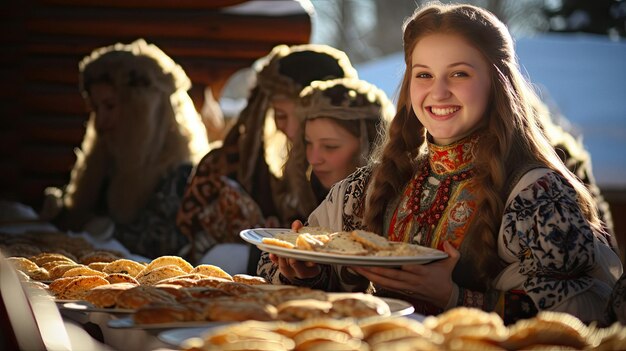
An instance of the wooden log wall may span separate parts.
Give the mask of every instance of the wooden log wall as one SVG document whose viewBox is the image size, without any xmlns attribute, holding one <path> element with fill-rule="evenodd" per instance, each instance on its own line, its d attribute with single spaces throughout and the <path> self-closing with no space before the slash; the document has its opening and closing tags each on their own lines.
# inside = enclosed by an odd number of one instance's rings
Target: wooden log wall
<svg viewBox="0 0 626 351">
<path fill-rule="evenodd" d="M 300 44 L 310 42 L 311 20 L 306 12 L 287 15 L 258 15 L 226 13 L 224 8 L 248 2 L 244 0 L 212 0 L 208 1 L 186 0 L 32 0 L 28 1 L 5 1 L 0 7 L 0 124 L 0 199 L 18 201 L 40 209 L 44 187 L 66 185 L 75 158 L 73 150 L 80 145 L 88 112 L 78 90 L 78 62 L 93 49 L 119 42 L 129 43 L 140 37 L 157 45 L 183 67 L 194 83 L 190 93 L 198 110 L 202 107 L 205 86 L 211 87 L 216 98 L 229 77 L 239 69 L 250 66 L 256 59 L 265 55 L 277 44 Z M 279 2 L 296 0 L 273 0 Z"/>
</svg>

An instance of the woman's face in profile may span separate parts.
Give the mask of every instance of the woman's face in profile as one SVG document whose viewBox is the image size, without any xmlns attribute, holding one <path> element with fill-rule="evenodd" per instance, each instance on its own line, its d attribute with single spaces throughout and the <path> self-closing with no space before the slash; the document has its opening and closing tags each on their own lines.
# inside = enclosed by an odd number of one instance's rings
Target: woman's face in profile
<svg viewBox="0 0 626 351">
<path fill-rule="evenodd" d="M 120 101 L 116 91 L 111 84 L 104 83 L 95 83 L 90 87 L 89 94 L 89 100 L 90 106 L 96 117 L 95 126 L 98 133 L 103 133 L 105 134 L 113 132 L 117 127 L 120 117 Z"/>
<path fill-rule="evenodd" d="M 337 123 L 331 118 L 315 118 L 306 122 L 305 131 L 306 156 L 313 172 L 324 187 L 328 189 L 337 182 L 343 179 L 356 170 L 357 164 L 357 157 L 360 150 L 360 143 L 359 139 Z"/>
<path fill-rule="evenodd" d="M 299 123 L 294 113 L 296 105 L 293 100 L 281 95 L 272 97 L 271 103 L 274 113 L 274 117 L 276 128 L 285 134 L 290 141 L 293 141 L 297 135 L 299 127 Z"/>
</svg>

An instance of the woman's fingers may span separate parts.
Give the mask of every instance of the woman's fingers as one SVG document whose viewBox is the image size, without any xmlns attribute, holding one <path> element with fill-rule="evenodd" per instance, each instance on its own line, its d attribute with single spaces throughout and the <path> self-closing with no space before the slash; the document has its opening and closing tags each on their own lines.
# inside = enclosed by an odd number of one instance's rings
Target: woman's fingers
<svg viewBox="0 0 626 351">
<path fill-rule="evenodd" d="M 291 230 L 295 232 L 296 232 L 301 228 L 304 226 L 302 222 L 300 220 L 296 220 L 292 222 L 291 226 Z"/>
</svg>

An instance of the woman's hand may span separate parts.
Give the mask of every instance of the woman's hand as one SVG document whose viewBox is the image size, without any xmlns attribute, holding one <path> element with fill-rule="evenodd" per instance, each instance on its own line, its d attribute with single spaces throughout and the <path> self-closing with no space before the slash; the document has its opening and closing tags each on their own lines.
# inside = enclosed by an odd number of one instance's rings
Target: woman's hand
<svg viewBox="0 0 626 351">
<path fill-rule="evenodd" d="M 316 263 L 301 261 L 291 258 L 286 258 L 270 253 L 269 256 L 271 261 L 275 264 L 279 266 L 279 269 L 283 276 L 292 281 L 294 278 L 303 279 L 312 278 L 320 274 L 321 268 Z M 294 220 L 291 225 L 291 230 L 296 232 L 305 225 L 299 220 Z"/>
<path fill-rule="evenodd" d="M 296 278 L 301 279 L 306 279 L 315 277 L 320 274 L 321 268 L 317 264 L 313 262 L 309 262 L 301 261 L 291 258 L 287 258 L 276 255 L 270 253 L 269 256 L 271 261 L 275 264 L 279 266 L 279 269 L 283 276 L 292 281 Z"/>
<path fill-rule="evenodd" d="M 452 280 L 452 272 L 460 257 L 460 253 L 448 242 L 444 242 L 444 250 L 449 256 L 448 258 L 424 265 L 412 264 L 414 265 L 403 265 L 400 269 L 377 267 L 350 267 L 356 272 L 362 275 L 378 286 L 385 289 L 398 291 L 404 294 L 418 298 L 431 303 L 436 306 L 442 308 L 446 306 L 453 290 L 454 284 Z"/>
</svg>

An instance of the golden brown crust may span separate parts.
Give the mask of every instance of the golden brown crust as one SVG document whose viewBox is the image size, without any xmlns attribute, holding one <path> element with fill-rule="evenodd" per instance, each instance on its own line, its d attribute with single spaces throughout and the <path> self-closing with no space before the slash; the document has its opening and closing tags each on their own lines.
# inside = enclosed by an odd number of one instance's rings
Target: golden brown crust
<svg viewBox="0 0 626 351">
<path fill-rule="evenodd" d="M 139 282 L 133 277 L 127 274 L 121 273 L 110 273 L 104 278 L 112 284 L 121 283 L 128 283 L 134 285 L 139 285 Z"/>
<path fill-rule="evenodd" d="M 110 262 L 103 268 L 103 272 L 108 273 L 124 273 L 129 275 L 136 278 L 138 274 L 143 270 L 144 270 L 145 266 L 138 262 L 132 260 L 126 259 L 120 259 Z"/>
<path fill-rule="evenodd" d="M 61 277 L 63 278 L 58 278 L 52 281 L 48 286 L 49 290 L 55 295 L 59 295 L 63 289 L 68 284 L 73 280 L 77 278 L 78 277 L 67 277 L 65 278 Z"/>
<path fill-rule="evenodd" d="M 136 309 L 149 303 L 175 303 L 175 297 L 167 292 L 154 287 L 152 286 L 140 285 L 129 289 L 128 289 L 119 294 L 116 299 L 116 305 L 120 308 Z"/>
<path fill-rule="evenodd" d="M 178 285 L 163 283 L 159 283 L 153 286 L 156 288 L 162 290 L 170 294 L 175 297 L 176 300 L 183 300 L 190 297 L 190 294 L 186 291 L 188 290 L 184 288 L 180 285 Z"/>
<path fill-rule="evenodd" d="M 154 269 L 149 269 L 147 268 L 139 274 L 136 278 L 140 284 L 145 285 L 152 285 L 156 284 L 161 281 L 170 278 L 180 276 L 186 274 L 179 266 L 173 265 L 167 265 L 165 266 L 160 266 Z"/>
<path fill-rule="evenodd" d="M 49 271 L 51 280 L 52 279 L 57 279 L 63 277 L 63 276 L 68 270 L 79 267 L 84 267 L 84 265 L 73 263 L 63 263 L 65 264 L 61 264 L 54 267 Z"/>
<path fill-rule="evenodd" d="M 46 270 L 50 271 L 57 267 L 61 265 L 73 264 L 73 265 L 78 263 L 75 263 L 75 262 L 67 260 L 55 260 L 53 261 L 49 261 L 42 264 L 41 263 L 41 267 L 46 269 Z"/>
<path fill-rule="evenodd" d="M 114 283 L 107 285 L 103 285 L 95 287 L 85 293 L 83 298 L 92 304 L 97 307 L 104 308 L 111 308 L 116 306 L 116 300 L 118 295 L 122 292 L 129 289 L 134 287 L 136 285 L 129 283 Z"/>
<path fill-rule="evenodd" d="M 276 306 L 278 314 L 277 318 L 284 321 L 299 321 L 311 318 L 318 318 L 327 316 L 332 307 L 332 303 L 328 301 L 324 301 L 309 299 L 304 299 L 300 300 L 292 300 L 284 302 Z"/>
<path fill-rule="evenodd" d="M 178 304 L 179 305 L 157 305 L 155 306 L 151 305 L 142 307 L 135 312 L 132 317 L 136 325 L 151 324 L 171 323 L 187 321 L 195 321 L 203 319 L 203 314 L 199 311 L 191 307 Z"/>
<path fill-rule="evenodd" d="M 328 301 L 328 294 L 324 291 L 302 287 L 296 287 L 294 288 L 289 288 L 266 292 L 266 298 L 268 302 L 273 304 L 278 305 L 284 302 L 292 300 L 305 299 L 311 299 L 323 301 Z"/>
<path fill-rule="evenodd" d="M 196 281 L 196 286 L 199 287 L 216 287 L 221 283 L 227 283 L 231 281 L 223 278 L 215 277 L 209 277 L 207 278 L 203 278 Z"/>
<path fill-rule="evenodd" d="M 99 271 L 103 272 L 104 267 L 110 263 L 106 262 L 93 262 L 86 265 L 90 268 Z"/>
<path fill-rule="evenodd" d="M 281 247 L 291 249 L 295 248 L 295 242 L 291 243 L 287 241 L 275 238 L 263 238 L 262 241 L 263 244 Z"/>
<path fill-rule="evenodd" d="M 189 273 L 193 270 L 193 266 L 188 262 L 182 258 L 177 256 L 161 256 L 151 261 L 145 268 L 146 272 L 164 266 L 173 265 L 177 266 L 185 273 Z"/>
<path fill-rule="evenodd" d="M 183 287 L 192 287 L 196 286 L 196 280 L 189 278 L 185 278 L 182 276 L 178 276 L 176 277 L 164 279 L 159 281 L 158 284 L 166 284 L 177 285 Z"/>
<path fill-rule="evenodd" d="M 346 317 L 359 318 L 363 318 L 382 315 L 390 315 L 390 311 L 388 306 L 382 299 L 370 295 L 354 293 L 356 294 L 342 295 L 337 295 L 331 297 L 332 307 L 330 313 L 340 318 Z"/>
<path fill-rule="evenodd" d="M 87 267 L 88 266 L 78 266 L 80 267 L 75 267 L 68 270 L 64 273 L 63 273 L 62 277 L 81 276 L 97 276 L 105 278 L 107 275 L 106 273 L 100 272 Z"/>
<path fill-rule="evenodd" d="M 215 288 L 225 291 L 233 295 L 243 295 L 251 293 L 257 293 L 260 291 L 255 287 L 247 284 L 234 282 L 224 282 L 218 284 Z"/>
<path fill-rule="evenodd" d="M 37 264 L 38 266 L 43 267 L 44 264 L 48 262 L 57 261 L 66 261 L 69 263 L 77 263 L 65 255 L 60 254 L 45 252 L 31 257 L 30 256 L 30 260 Z"/>
<path fill-rule="evenodd" d="M 27 272 L 32 271 L 39 268 L 37 264 L 30 260 L 24 257 L 10 257 L 6 259 L 14 268 L 23 272 Z"/>
<path fill-rule="evenodd" d="M 273 320 L 277 317 L 277 312 L 275 307 L 269 304 L 263 305 L 256 302 L 240 301 L 221 301 L 218 303 L 210 303 L 205 309 L 204 313 L 205 319 L 213 321 L 244 321 L 248 320 L 269 321 Z"/>
<path fill-rule="evenodd" d="M 219 297 L 229 296 L 233 295 L 225 291 L 216 288 L 206 287 L 195 287 L 191 288 L 186 288 L 185 291 L 192 297 L 196 299 L 211 299 Z"/>
<path fill-rule="evenodd" d="M 205 264 L 201 264 L 192 269 L 190 273 L 196 273 L 208 276 L 209 277 L 216 277 L 225 279 L 229 280 L 233 280 L 232 276 L 219 267 L 214 265 Z"/>
<path fill-rule="evenodd" d="M 263 277 L 257 276 L 253 276 L 245 274 L 237 274 L 232 277 L 234 282 L 245 283 L 243 284 L 254 285 L 261 285 L 268 284 L 268 283 Z"/>
<path fill-rule="evenodd" d="M 74 279 L 65 286 L 61 292 L 57 297 L 61 299 L 75 300 L 79 300 L 83 299 L 85 294 L 90 290 L 98 286 L 105 285 L 109 285 L 109 282 L 105 279 L 99 276 L 79 276 Z"/>
<path fill-rule="evenodd" d="M 30 271 L 26 273 L 31 279 L 39 281 L 46 281 L 50 280 L 50 275 L 48 271 L 44 268 L 39 268 L 32 271 Z"/>
</svg>

